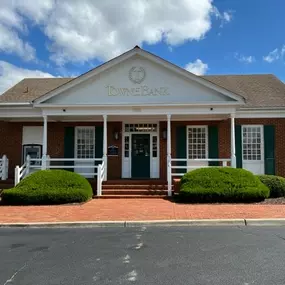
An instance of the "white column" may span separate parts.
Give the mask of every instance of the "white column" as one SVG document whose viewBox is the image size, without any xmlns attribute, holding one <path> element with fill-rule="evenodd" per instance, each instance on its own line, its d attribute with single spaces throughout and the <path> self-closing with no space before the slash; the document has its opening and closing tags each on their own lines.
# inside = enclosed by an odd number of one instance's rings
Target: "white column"
<svg viewBox="0 0 285 285">
<path fill-rule="evenodd" d="M 235 140 L 235 115 L 233 114 L 231 114 L 231 167 L 236 168 L 236 157 Z"/>
<path fill-rule="evenodd" d="M 103 123 L 103 159 L 105 166 L 105 172 L 104 181 L 108 180 L 107 179 L 107 115 L 103 115 L 104 122 Z"/>
<path fill-rule="evenodd" d="M 43 116 L 44 123 L 43 128 L 43 144 L 42 153 L 43 151 L 42 156 L 42 168 L 43 170 L 46 169 L 46 165 L 47 151 L 47 116 L 45 116 L 47 115 Z"/>
<path fill-rule="evenodd" d="M 171 166 L 171 116 L 169 113 L 167 116 L 167 171 L 168 189 L 168 196 L 171 196 L 172 194 L 172 183 Z"/>
</svg>

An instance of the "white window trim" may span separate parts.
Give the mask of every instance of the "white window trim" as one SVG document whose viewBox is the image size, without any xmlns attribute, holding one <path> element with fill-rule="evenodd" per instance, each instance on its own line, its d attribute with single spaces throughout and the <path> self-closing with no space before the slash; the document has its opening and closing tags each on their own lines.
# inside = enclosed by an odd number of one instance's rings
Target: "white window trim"
<svg viewBox="0 0 285 285">
<path fill-rule="evenodd" d="M 242 147 L 241 146 L 242 154 L 242 161 L 251 162 L 253 162 L 258 161 L 263 162 L 265 161 L 264 156 L 264 125 L 250 124 L 248 125 L 242 125 L 241 133 L 241 137 Z M 249 128 L 251 127 L 260 127 L 261 129 L 261 160 L 246 160 L 244 159 L 243 150 L 244 146 L 243 141 L 243 129 L 245 128 Z"/>
<path fill-rule="evenodd" d="M 191 161 L 192 160 L 194 159 L 189 159 L 189 139 L 188 135 L 190 127 L 191 128 L 205 128 L 206 140 L 206 155 L 205 159 L 207 159 L 209 155 L 208 152 L 208 144 L 209 140 L 208 133 L 208 125 L 187 125 L 186 132 L 186 145 L 187 143 L 186 152 L 186 156 L 187 160 Z"/>
<path fill-rule="evenodd" d="M 75 141 L 74 146 L 75 144 L 74 151 L 74 158 L 78 158 L 77 155 L 77 149 L 78 145 L 77 143 L 78 137 L 78 133 L 76 132 L 80 129 L 89 129 L 93 130 L 94 134 L 94 146 L 93 151 L 94 155 L 93 158 L 96 158 L 95 150 L 96 148 L 96 139 L 95 130 L 95 126 L 76 126 L 75 129 L 75 134 L 74 139 Z"/>
</svg>

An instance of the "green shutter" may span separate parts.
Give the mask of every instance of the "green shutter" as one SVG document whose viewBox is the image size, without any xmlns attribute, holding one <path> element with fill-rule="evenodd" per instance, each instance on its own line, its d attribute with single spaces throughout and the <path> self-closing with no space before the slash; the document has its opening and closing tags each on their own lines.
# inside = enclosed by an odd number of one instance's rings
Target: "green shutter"
<svg viewBox="0 0 285 285">
<path fill-rule="evenodd" d="M 102 158 L 103 154 L 103 126 L 96 126 L 95 129 L 95 158 Z M 95 164 L 96 165 L 100 164 L 100 161 L 96 161 Z M 96 170 L 95 171 L 96 173 Z"/>
<path fill-rule="evenodd" d="M 235 128 L 235 138 L 236 156 L 236 167 L 238 168 L 242 168 L 242 140 L 241 125 L 236 125 Z"/>
<path fill-rule="evenodd" d="M 178 158 L 182 158 L 186 159 L 187 157 L 186 153 L 187 149 L 186 144 L 187 144 L 186 131 L 186 126 L 178 126 L 176 129 L 176 157 Z M 176 165 L 179 166 L 186 166 L 187 163 L 185 162 L 176 162 Z M 182 171 L 186 172 L 188 170 L 186 169 L 177 169 L 176 173 L 181 173 Z"/>
<path fill-rule="evenodd" d="M 219 158 L 219 150 L 218 133 L 218 127 L 216 126 L 208 126 L 208 157 L 211 158 Z M 219 166 L 219 162 L 209 162 L 209 166 Z"/>
<path fill-rule="evenodd" d="M 265 125 L 264 128 L 264 150 L 265 170 L 265 174 L 275 175 L 275 126 L 271 125 Z"/>
<path fill-rule="evenodd" d="M 75 149 L 74 148 L 74 127 L 66 127 L 64 131 L 64 158 L 74 158 L 74 153 Z M 64 165 L 69 165 L 67 166 L 74 165 L 74 162 L 72 161 L 65 161 Z M 69 168 L 65 170 L 74 171 L 74 169 L 73 169 Z"/>
</svg>

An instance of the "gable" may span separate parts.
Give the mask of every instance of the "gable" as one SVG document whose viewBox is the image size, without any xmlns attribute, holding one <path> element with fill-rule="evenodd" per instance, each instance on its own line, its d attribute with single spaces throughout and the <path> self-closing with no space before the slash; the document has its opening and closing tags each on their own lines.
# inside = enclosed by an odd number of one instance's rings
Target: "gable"
<svg viewBox="0 0 285 285">
<path fill-rule="evenodd" d="M 75 84 L 71 87 L 59 92 L 56 96 L 52 96 L 41 103 L 41 105 L 49 104 L 56 105 L 148 105 L 157 104 L 161 105 L 166 104 L 198 104 L 221 103 L 242 103 L 242 98 L 236 95 L 230 96 L 224 92 L 215 90 L 214 85 L 205 80 L 205 85 L 186 76 L 191 73 L 185 71 L 181 74 L 156 62 L 136 53 L 132 56 L 92 76 Z M 198 79 L 203 82 L 203 79 Z"/>
</svg>

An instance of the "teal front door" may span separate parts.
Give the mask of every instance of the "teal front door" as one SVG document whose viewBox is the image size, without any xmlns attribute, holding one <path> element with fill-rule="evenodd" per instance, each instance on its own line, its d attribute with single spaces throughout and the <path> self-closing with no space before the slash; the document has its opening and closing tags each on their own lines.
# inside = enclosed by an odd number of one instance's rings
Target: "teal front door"
<svg viewBox="0 0 285 285">
<path fill-rule="evenodd" d="M 150 135 L 148 134 L 132 134 L 132 162 L 131 164 L 132 168 L 131 170 L 132 178 L 150 178 Z"/>
</svg>

